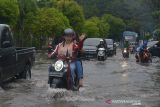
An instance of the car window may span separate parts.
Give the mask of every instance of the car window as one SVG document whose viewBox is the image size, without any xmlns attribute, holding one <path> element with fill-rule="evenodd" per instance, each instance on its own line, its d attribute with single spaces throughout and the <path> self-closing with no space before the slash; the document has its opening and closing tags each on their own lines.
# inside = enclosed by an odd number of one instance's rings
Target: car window
<svg viewBox="0 0 160 107">
<path fill-rule="evenodd" d="M 106 43 L 109 45 L 113 45 L 113 40 L 111 39 L 105 39 Z"/>
<path fill-rule="evenodd" d="M 1 37 L 1 47 L 3 48 L 7 48 L 12 46 L 13 44 L 12 36 L 10 31 L 9 28 L 5 28 L 2 30 Z"/>
<path fill-rule="evenodd" d="M 152 47 L 158 43 L 158 41 L 150 41 L 152 42 L 148 42 L 147 46 L 150 47 Z"/>
<path fill-rule="evenodd" d="M 100 42 L 100 38 L 89 38 L 85 40 L 84 43 L 85 46 L 97 46 Z"/>
</svg>

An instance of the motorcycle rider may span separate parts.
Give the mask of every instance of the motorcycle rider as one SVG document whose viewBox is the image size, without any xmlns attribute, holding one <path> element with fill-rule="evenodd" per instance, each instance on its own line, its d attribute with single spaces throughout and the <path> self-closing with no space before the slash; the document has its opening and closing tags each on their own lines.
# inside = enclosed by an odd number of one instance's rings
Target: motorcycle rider
<svg viewBox="0 0 160 107">
<path fill-rule="evenodd" d="M 105 50 L 107 45 L 105 44 L 103 39 L 101 39 L 97 47 L 98 48 L 105 48 Z"/>
<path fill-rule="evenodd" d="M 129 41 L 125 41 L 124 44 L 124 48 L 128 49 L 126 50 L 129 51 Z"/>
<path fill-rule="evenodd" d="M 70 62 L 71 76 L 73 82 L 74 80 L 74 76 L 77 66 L 76 68 L 77 62 L 77 54 L 78 50 L 82 48 L 83 44 L 83 40 L 82 39 L 79 43 L 75 43 L 74 41 L 74 37 L 75 33 L 72 29 L 69 28 L 64 30 L 63 38 L 64 40 L 56 46 L 55 50 L 50 54 L 52 55 L 49 55 L 49 59 L 50 58 L 55 55 L 59 58 L 57 59 L 65 59 L 66 57 L 66 52 L 70 57 L 71 55 L 71 64 Z M 79 81 L 80 81 L 81 78 L 83 74 L 81 70 L 77 70 L 77 73 Z M 82 67 L 82 64 L 80 67 L 79 63 L 78 66 L 79 68 Z M 49 69 L 50 71 L 50 68 Z"/>
<path fill-rule="evenodd" d="M 83 71 L 82 62 L 81 58 L 80 58 L 83 53 L 83 48 L 82 50 L 83 46 L 83 43 L 86 38 L 86 35 L 83 33 L 79 38 L 78 34 L 75 34 L 74 41 L 76 44 L 79 44 L 79 50 L 77 54 L 76 67 L 78 69 L 76 69 L 79 74 L 78 73 L 79 78 L 78 76 L 79 82 L 79 86 L 82 87 L 83 87 Z M 81 40 L 81 44 L 80 42 Z"/>
<path fill-rule="evenodd" d="M 105 48 L 105 55 L 107 52 L 107 43 L 106 45 L 103 39 L 101 39 L 97 47 L 97 52 L 98 54 L 98 49 L 101 48 Z"/>
<path fill-rule="evenodd" d="M 122 55 L 124 50 L 126 48 L 128 54 L 129 50 L 129 42 L 130 41 L 126 40 L 124 42 L 123 50 L 122 51 Z"/>
<path fill-rule="evenodd" d="M 139 62 L 142 56 L 143 56 L 143 52 L 147 49 L 147 46 L 148 42 L 146 41 L 144 41 L 142 45 L 140 45 L 137 49 L 136 57 L 137 61 L 135 62 Z"/>
</svg>

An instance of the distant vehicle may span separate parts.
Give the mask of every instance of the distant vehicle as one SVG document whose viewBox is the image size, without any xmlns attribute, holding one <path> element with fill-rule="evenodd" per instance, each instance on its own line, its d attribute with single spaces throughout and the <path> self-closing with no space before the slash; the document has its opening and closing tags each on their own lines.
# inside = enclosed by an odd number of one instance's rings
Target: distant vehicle
<svg viewBox="0 0 160 107">
<path fill-rule="evenodd" d="M 138 33 L 131 31 L 124 31 L 123 34 L 123 40 L 122 38 L 124 44 L 124 41 L 128 41 L 130 45 L 130 49 L 131 49 L 136 46 L 137 39 L 138 37 Z"/>
<path fill-rule="evenodd" d="M 103 46 L 103 48 L 98 48 L 97 51 L 97 59 L 100 61 L 105 61 L 107 59 L 107 55 L 106 50 Z"/>
<path fill-rule="evenodd" d="M 116 47 L 117 47 L 113 40 L 114 39 L 105 39 L 108 50 L 108 56 L 111 56 L 116 55 Z"/>
<path fill-rule="evenodd" d="M 87 38 L 84 42 L 84 47 L 83 45 L 84 52 L 83 56 L 86 58 L 96 58 L 97 56 L 97 47 L 100 42 L 100 40 L 103 38 Z M 104 41 L 106 44 L 105 40 Z"/>
<path fill-rule="evenodd" d="M 147 44 L 148 49 L 153 57 L 154 56 L 160 57 L 160 41 L 152 41 L 148 42 L 148 46 Z"/>
<path fill-rule="evenodd" d="M 133 45 L 136 43 L 138 35 L 138 33 L 130 31 L 124 31 L 123 34 L 123 40 L 128 41 L 130 42 L 128 43 L 131 43 Z"/>
<path fill-rule="evenodd" d="M 35 58 L 35 48 L 33 47 L 27 48 L 23 48 L 15 47 L 14 44 L 11 30 L 9 26 L 5 24 L 0 24 L 0 84 L 1 86 L 3 82 L 11 78 L 17 76 L 15 77 L 26 79 L 30 79 L 31 77 L 31 68 L 34 62 Z"/>
<path fill-rule="evenodd" d="M 127 48 L 124 48 L 122 52 L 123 58 L 129 58 L 129 52 Z"/>
</svg>

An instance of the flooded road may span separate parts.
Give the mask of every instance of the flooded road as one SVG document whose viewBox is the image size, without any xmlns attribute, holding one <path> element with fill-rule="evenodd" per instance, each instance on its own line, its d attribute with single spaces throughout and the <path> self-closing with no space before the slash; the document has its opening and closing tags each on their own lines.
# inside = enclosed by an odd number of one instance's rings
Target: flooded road
<svg viewBox="0 0 160 107">
<path fill-rule="evenodd" d="M 84 87 L 79 90 L 81 91 L 77 92 L 68 91 L 64 89 L 50 89 L 47 83 L 48 79 L 47 74 L 48 76 L 48 70 L 47 72 L 48 66 L 50 61 L 45 58 L 45 55 L 42 56 L 38 54 L 36 63 L 32 69 L 32 80 L 13 80 L 12 82 L 5 84 L 4 89 L 0 89 L 0 107 L 138 107 L 160 107 L 160 59 L 156 58 L 153 59 L 153 63 L 149 64 L 144 64 L 136 63 L 133 55 L 128 59 L 123 59 L 120 50 L 117 55 L 113 57 L 109 57 L 105 62 L 101 62 L 93 60 L 94 61 L 83 61 L 84 71 Z"/>
</svg>

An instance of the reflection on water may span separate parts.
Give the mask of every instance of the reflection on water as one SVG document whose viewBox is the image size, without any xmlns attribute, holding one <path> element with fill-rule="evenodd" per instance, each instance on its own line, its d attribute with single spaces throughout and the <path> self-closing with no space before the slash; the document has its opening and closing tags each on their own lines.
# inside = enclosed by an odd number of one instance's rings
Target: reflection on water
<svg viewBox="0 0 160 107">
<path fill-rule="evenodd" d="M 125 61 L 123 62 L 122 63 L 121 67 L 123 68 L 127 68 L 128 67 L 128 63 Z"/>
<path fill-rule="evenodd" d="M 157 70 L 158 71 L 160 72 L 160 65 L 156 66 Z"/>
</svg>

